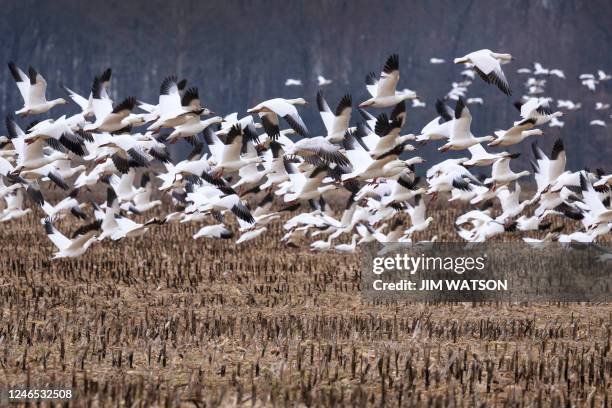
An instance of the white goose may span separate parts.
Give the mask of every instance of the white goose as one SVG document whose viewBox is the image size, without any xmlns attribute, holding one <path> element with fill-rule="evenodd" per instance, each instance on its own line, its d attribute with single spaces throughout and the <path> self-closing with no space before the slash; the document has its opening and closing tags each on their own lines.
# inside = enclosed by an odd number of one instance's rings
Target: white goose
<svg viewBox="0 0 612 408">
<path fill-rule="evenodd" d="M 497 86 L 501 91 L 507 95 L 511 95 L 511 91 L 508 82 L 502 69 L 500 64 L 510 62 L 513 57 L 509 54 L 497 53 L 487 49 L 483 49 L 468 54 L 463 57 L 453 59 L 455 64 L 473 64 L 474 71 L 486 82 Z"/>
<path fill-rule="evenodd" d="M 279 127 L 279 116 L 283 118 L 295 132 L 305 137 L 309 136 L 309 131 L 296 109 L 295 105 L 305 105 L 308 103 L 302 98 L 289 99 L 275 98 L 260 103 L 246 111 L 249 113 L 259 113 L 264 128 L 269 137 L 276 139 L 280 132 Z"/>
<path fill-rule="evenodd" d="M 317 103 L 319 111 L 327 132 L 326 139 L 334 144 L 342 141 L 349 125 L 352 109 L 352 99 L 350 94 L 346 94 L 340 101 L 337 106 L 335 112 L 332 112 L 323 95 L 322 91 L 320 89 L 317 95 Z"/>
<path fill-rule="evenodd" d="M 24 107 L 16 111 L 14 114 L 24 116 L 44 113 L 58 105 L 65 104 L 68 102 L 63 98 L 57 98 L 47 102 L 46 95 L 47 82 L 34 68 L 29 67 L 27 76 L 14 62 L 8 62 L 9 69 L 15 81 L 24 102 Z"/>
<path fill-rule="evenodd" d="M 474 137 L 470 130 L 472 119 L 470 112 L 461 97 L 457 102 L 455 110 L 455 120 L 454 120 L 450 138 L 448 142 L 437 150 L 444 152 L 451 150 L 463 150 L 482 142 L 485 142 L 494 140 L 493 136 Z"/>
<path fill-rule="evenodd" d="M 433 221 L 433 217 L 426 217 L 426 206 L 424 201 L 421 195 L 414 196 L 415 202 L 414 206 L 408 204 L 408 213 L 410 217 L 411 221 L 411 227 L 405 231 L 404 237 L 409 237 L 416 232 L 421 232 L 427 230 Z"/>
<path fill-rule="evenodd" d="M 541 129 L 531 129 L 534 125 L 537 119 L 528 119 L 528 120 L 521 122 L 521 124 L 506 130 L 498 130 L 494 132 L 497 137 L 498 138 L 488 144 L 490 146 L 509 146 L 517 144 L 521 142 L 530 136 L 539 136 L 544 134 Z"/>
<path fill-rule="evenodd" d="M 495 191 L 496 186 L 501 185 L 507 184 L 520 178 L 526 176 L 530 175 L 530 171 L 522 171 L 518 173 L 513 172 L 510 168 L 510 160 L 518 157 L 520 154 L 511 154 L 507 156 L 499 159 L 493 164 L 491 177 L 485 179 L 484 184 L 486 185 L 493 184 L 493 188 Z"/>
<path fill-rule="evenodd" d="M 372 72 L 366 76 L 366 87 L 372 98 L 361 103 L 359 107 L 387 108 L 396 105 L 404 100 L 417 98 L 417 94 L 413 91 L 407 90 L 397 93 L 396 88 L 400 78 L 399 63 L 399 57 L 396 53 L 387 58 L 379 79 L 376 78 L 376 74 Z"/>
<path fill-rule="evenodd" d="M 90 246 L 96 241 L 96 237 L 100 224 L 96 223 L 81 228 L 75 232 L 72 240 L 61 233 L 54 227 L 48 218 L 44 223 L 44 224 L 47 235 L 54 245 L 57 247 L 58 251 L 54 253 L 53 259 L 68 257 L 77 257 L 85 253 Z"/>
<path fill-rule="evenodd" d="M 224 224 L 217 224 L 213 225 L 203 226 L 197 233 L 193 235 L 193 239 L 197 239 L 203 237 L 207 238 L 228 239 L 234 236 L 233 232 L 228 229 Z"/>
</svg>

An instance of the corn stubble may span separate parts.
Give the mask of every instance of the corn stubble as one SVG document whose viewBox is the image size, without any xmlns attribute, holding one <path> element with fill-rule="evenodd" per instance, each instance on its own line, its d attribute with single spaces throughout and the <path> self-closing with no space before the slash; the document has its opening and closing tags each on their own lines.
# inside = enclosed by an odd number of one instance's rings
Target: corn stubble
<svg viewBox="0 0 612 408">
<path fill-rule="evenodd" d="M 35 216 L 28 216 L 0 230 L 2 245 L 0 285 L 0 388 L 72 388 L 76 395 L 68 406 L 369 406 L 608 406 L 612 364 L 610 356 L 612 309 L 609 305 L 561 304 L 519 305 L 497 304 L 371 304 L 359 297 L 360 269 L 359 255 L 322 254 L 286 247 L 278 241 L 284 232 L 279 222 L 269 227 L 268 235 L 236 248 L 232 241 L 195 240 L 191 238 L 201 224 L 173 224 L 154 229 L 130 242 L 95 244 L 81 259 L 50 261 L 51 248 Z M 450 223 L 460 210 L 437 209 L 435 226 L 421 240 L 437 234 L 442 241 L 457 240 Z M 69 231 L 77 227 L 72 221 L 61 221 L 58 228 Z"/>
</svg>

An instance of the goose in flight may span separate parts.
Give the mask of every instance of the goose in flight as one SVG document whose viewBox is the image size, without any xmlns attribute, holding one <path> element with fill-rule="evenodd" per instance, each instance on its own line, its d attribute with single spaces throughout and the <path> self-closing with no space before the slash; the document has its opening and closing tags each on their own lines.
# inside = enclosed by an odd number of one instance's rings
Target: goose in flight
<svg viewBox="0 0 612 408">
<path fill-rule="evenodd" d="M 259 113 L 264 129 L 270 138 L 276 140 L 280 133 L 278 117 L 282 117 L 295 132 L 305 137 L 309 137 L 309 131 L 299 114 L 295 106 L 298 105 L 305 105 L 308 103 L 302 98 L 289 99 L 275 98 L 262 102 L 246 111 L 249 113 Z"/>
<path fill-rule="evenodd" d="M 266 232 L 268 228 L 264 226 L 256 229 L 252 229 L 244 232 L 241 235 L 238 240 L 235 241 L 236 245 L 252 240 L 260 236 Z"/>
<path fill-rule="evenodd" d="M 532 118 L 522 122 L 518 125 L 506 130 L 498 130 L 494 132 L 497 137 L 498 138 L 488 144 L 490 146 L 509 146 L 517 144 L 521 142 L 530 136 L 539 136 L 544 134 L 541 129 L 532 129 L 537 119 Z"/>
<path fill-rule="evenodd" d="M 93 95 L 92 91 L 87 99 L 66 86 L 62 84 L 61 86 L 66 92 L 71 100 L 78 105 L 81 109 L 83 117 L 87 118 L 94 115 L 93 104 Z M 110 81 L 112 74 L 111 68 L 107 68 L 101 75 L 97 77 L 102 87 L 101 91 L 108 99 L 108 89 Z"/>
<path fill-rule="evenodd" d="M 27 76 L 14 62 L 9 62 L 8 66 L 24 102 L 24 106 L 14 113 L 23 117 L 34 114 L 39 114 L 47 112 L 55 106 L 68 103 L 64 98 L 57 98 L 47 102 L 46 95 L 47 83 L 43 77 L 30 65 Z"/>
<path fill-rule="evenodd" d="M 495 85 L 504 93 L 507 95 L 511 95 L 511 90 L 500 64 L 510 62 L 513 57 L 509 54 L 496 53 L 488 49 L 483 49 L 468 54 L 463 57 L 453 59 L 455 64 L 464 64 L 468 63 L 473 64 L 473 69 L 486 83 Z"/>
<path fill-rule="evenodd" d="M 326 101 L 321 90 L 317 94 L 317 106 L 327 132 L 326 139 L 332 143 L 338 143 L 342 141 L 349 125 L 352 109 L 352 99 L 350 94 L 346 94 L 340 101 L 337 106 L 335 111 L 332 111 Z"/>
<path fill-rule="evenodd" d="M 300 79 L 296 79 L 288 78 L 285 82 L 285 86 L 301 86 L 303 85 L 301 80 Z"/>
<path fill-rule="evenodd" d="M 549 122 L 554 118 L 558 118 L 563 116 L 563 112 L 560 111 L 552 112 L 549 106 L 548 100 L 544 98 L 529 98 L 524 103 L 517 101 L 513 104 L 520 114 L 523 119 L 514 123 L 515 126 L 519 126 L 531 123 L 534 126 L 540 126 Z"/>
<path fill-rule="evenodd" d="M 188 89 L 181 95 L 181 88 L 185 86 L 185 82 L 177 80 L 177 76 L 169 76 L 164 79 L 160 85 L 159 100 L 157 107 L 152 108 L 142 104 L 139 106 L 144 109 L 150 108 L 154 114 L 158 116 L 157 120 L 146 129 L 156 132 L 161 128 L 174 128 L 183 124 L 191 119 L 195 116 L 213 114 L 210 110 L 202 106 L 200 99 L 198 88 L 193 87 Z"/>
<path fill-rule="evenodd" d="M 136 104 L 136 99 L 133 97 L 128 97 L 120 103 L 114 106 L 110 105 L 105 111 L 100 110 L 100 105 L 94 104 L 94 112 L 96 112 L 96 122 L 85 126 L 83 131 L 90 132 L 109 132 L 113 133 L 128 128 L 133 125 L 144 124 L 144 117 L 136 115 L 132 116 L 131 113 Z M 106 100 L 106 102 L 113 103 L 110 99 Z M 95 96 L 93 101 L 96 101 Z"/>
<path fill-rule="evenodd" d="M 333 81 L 324 77 L 323 75 L 318 75 L 317 78 L 317 83 L 319 87 L 322 87 L 331 84 Z"/>
<path fill-rule="evenodd" d="M 579 203 L 583 209 L 587 211 L 587 215 L 586 219 L 589 226 L 601 224 L 607 224 L 612 222 L 612 209 L 607 208 L 602 202 L 599 195 L 592 185 L 585 172 L 581 172 L 580 177 L 580 183 L 584 204 L 576 202 L 577 206 Z M 609 207 L 609 196 L 606 201 Z"/>
<path fill-rule="evenodd" d="M 446 62 L 446 60 L 441 58 L 432 57 L 429 61 L 431 65 L 432 64 L 436 65 L 438 64 L 442 64 Z"/>
<path fill-rule="evenodd" d="M 201 120 L 199 115 L 191 115 L 186 122 L 176 127 L 166 140 L 172 143 L 176 142 L 179 138 L 190 138 L 206 130 L 210 126 L 216 125 L 221 123 L 225 120 L 218 116 L 211 117 L 205 120 Z"/>
<path fill-rule="evenodd" d="M 483 184 L 488 185 L 493 184 L 493 189 L 494 191 L 497 185 L 504 185 L 513 182 L 521 177 L 530 175 L 530 171 L 522 171 L 518 173 L 513 172 L 510 168 L 510 160 L 518 157 L 521 154 L 511 154 L 497 160 L 493 165 L 491 177 L 485 179 Z"/>
<path fill-rule="evenodd" d="M 496 153 L 495 154 L 487 152 L 481 144 L 477 143 L 477 144 L 471 146 L 467 149 L 471 154 L 471 158 L 468 160 L 462 163 L 462 165 L 467 167 L 470 166 L 488 166 L 494 163 L 498 158 L 506 157 L 510 154 L 506 152 Z"/>
<path fill-rule="evenodd" d="M 317 199 L 326 191 L 336 188 L 333 184 L 322 185 L 323 181 L 329 173 L 331 169 L 326 165 L 322 165 L 318 166 L 306 173 L 300 172 L 296 166 L 287 160 L 284 161 L 285 168 L 289 178 L 288 192 L 283 197 L 285 202 L 294 204 L 299 201 L 305 201 Z M 284 191 L 282 189 L 276 192 L 278 194 Z"/>
<path fill-rule="evenodd" d="M 435 107 L 439 115 L 430 122 L 422 129 L 420 135 L 416 136 L 416 141 L 424 143 L 430 140 L 444 140 L 450 138 L 454 120 L 454 111 L 442 100 L 438 99 L 436 102 Z"/>
<path fill-rule="evenodd" d="M 493 136 L 474 137 L 470 130 L 472 119 L 471 114 L 464 101 L 461 97 L 456 103 L 455 114 L 455 120 L 454 120 L 449 141 L 441 147 L 437 149 L 442 152 L 446 152 L 449 150 L 463 150 L 480 143 L 494 140 Z"/>
<path fill-rule="evenodd" d="M 427 230 L 434 219 L 431 216 L 426 218 L 426 207 L 425 202 L 421 195 L 416 195 L 414 198 L 414 205 L 408 204 L 408 213 L 410 217 L 411 221 L 411 226 L 405 233 L 404 237 L 409 237 L 416 232 L 421 232 Z"/>
<path fill-rule="evenodd" d="M 231 239 L 234 235 L 232 231 L 228 229 L 223 223 L 219 224 L 204 226 L 193 235 L 193 239 L 197 239 L 203 237 L 207 238 L 226 239 Z"/>
<path fill-rule="evenodd" d="M 26 135 L 11 117 L 7 117 L 5 121 L 9 140 L 13 143 L 17 157 L 15 172 L 19 172 L 23 169 L 36 169 L 44 166 L 57 160 L 69 158 L 66 154 L 58 151 L 54 151 L 49 154 L 47 152 L 48 148 L 45 148 L 45 144 L 42 138 L 26 142 Z"/>
<path fill-rule="evenodd" d="M 23 189 L 18 189 L 12 194 L 8 194 L 4 196 L 4 198 L 6 205 L 4 209 L 0 210 L 0 222 L 6 222 L 20 218 L 28 214 L 32 211 L 29 207 L 24 209 L 24 196 Z"/>
<path fill-rule="evenodd" d="M 48 217 L 44 222 L 45 230 L 49 238 L 56 247 L 57 247 L 58 251 L 54 253 L 53 259 L 68 257 L 77 257 L 85 253 L 92 243 L 96 241 L 96 236 L 101 225 L 101 222 L 95 222 L 80 228 L 74 232 L 72 239 L 68 238 L 56 229 Z"/>
<path fill-rule="evenodd" d="M 379 108 L 387 108 L 396 105 L 404 100 L 418 98 L 415 92 L 408 90 L 397 92 L 396 89 L 400 76 L 399 65 L 399 57 L 396 53 L 388 57 L 378 80 L 374 72 L 369 73 L 366 77 L 366 88 L 372 97 L 359 105 L 360 108 L 370 107 Z"/>
<path fill-rule="evenodd" d="M 78 218 L 86 219 L 86 215 L 82 210 L 87 204 L 78 202 L 76 199 L 80 189 L 74 189 L 68 196 L 53 206 L 45 200 L 41 208 L 50 219 L 55 220 L 62 218 L 69 213 Z"/>
<path fill-rule="evenodd" d="M 592 120 L 588 123 L 592 126 L 605 127 L 607 126 L 607 125 L 605 121 L 596 119 L 597 120 Z"/>
</svg>

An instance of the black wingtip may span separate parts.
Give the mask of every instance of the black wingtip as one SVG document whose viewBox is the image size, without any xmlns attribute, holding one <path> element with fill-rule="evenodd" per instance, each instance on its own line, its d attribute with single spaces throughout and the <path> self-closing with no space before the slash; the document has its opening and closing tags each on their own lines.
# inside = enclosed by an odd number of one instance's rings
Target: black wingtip
<svg viewBox="0 0 612 408">
<path fill-rule="evenodd" d="M 384 66 L 383 71 L 384 73 L 389 74 L 394 71 L 400 70 L 399 69 L 399 55 L 397 54 L 392 54 L 392 55 L 388 57 Z"/>
<path fill-rule="evenodd" d="M 455 119 L 459 119 L 460 118 L 463 111 L 466 107 L 464 99 L 461 97 L 460 96 L 456 103 L 455 112 Z"/>
</svg>

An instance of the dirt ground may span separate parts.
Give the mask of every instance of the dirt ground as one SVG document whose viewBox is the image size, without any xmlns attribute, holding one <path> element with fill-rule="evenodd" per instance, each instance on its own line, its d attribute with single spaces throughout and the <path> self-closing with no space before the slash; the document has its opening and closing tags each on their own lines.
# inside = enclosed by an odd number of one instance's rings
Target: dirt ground
<svg viewBox="0 0 612 408">
<path fill-rule="evenodd" d="M 278 241 L 283 234 L 282 223 L 271 224 L 266 235 L 238 247 L 231 241 L 197 240 L 190 238 L 202 224 L 172 224 L 154 227 L 144 237 L 95 244 L 82 258 L 51 261 L 52 246 L 39 222 L 40 215 L 34 215 L 0 226 L 1 257 L 0 292 L 0 391 L 12 388 L 70 388 L 75 393 L 68 406 L 326 406 L 335 405 L 358 406 L 607 406 L 612 368 L 611 347 L 612 307 L 608 304 L 372 304 L 361 297 L 359 254 L 311 253 L 306 246 L 292 249 Z M 448 225 L 454 214 L 439 210 L 434 227 L 421 238 L 438 235 L 441 240 L 458 240 Z M 56 223 L 60 231 L 73 231 L 77 224 L 71 220 Z"/>
</svg>

